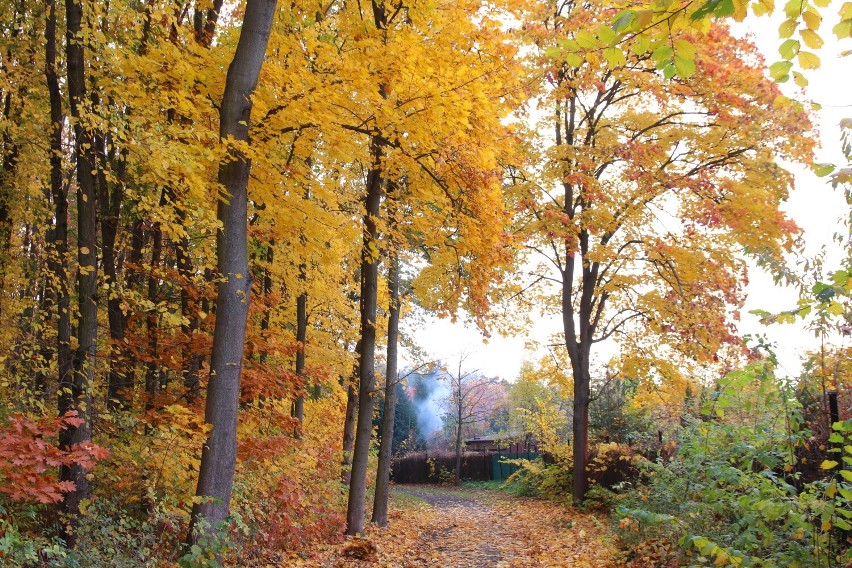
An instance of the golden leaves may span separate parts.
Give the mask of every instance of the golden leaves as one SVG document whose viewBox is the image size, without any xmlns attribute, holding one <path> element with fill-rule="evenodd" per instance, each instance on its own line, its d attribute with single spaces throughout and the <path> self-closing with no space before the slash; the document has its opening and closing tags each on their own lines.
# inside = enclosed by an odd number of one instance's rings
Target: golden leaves
<svg viewBox="0 0 852 568">
<path fill-rule="evenodd" d="M 336 546 L 320 547 L 308 561 L 294 555 L 288 559 L 288 566 L 328 566 L 347 567 L 380 565 L 391 567 L 430 566 L 464 566 L 527 567 L 571 566 L 603 568 L 617 565 L 614 538 L 603 523 L 593 516 L 554 503 L 510 496 L 502 492 L 440 487 L 399 486 L 393 496 L 390 517 L 391 528 L 368 527 L 365 539 L 354 539 Z M 363 561 L 357 556 L 369 557 Z"/>
</svg>

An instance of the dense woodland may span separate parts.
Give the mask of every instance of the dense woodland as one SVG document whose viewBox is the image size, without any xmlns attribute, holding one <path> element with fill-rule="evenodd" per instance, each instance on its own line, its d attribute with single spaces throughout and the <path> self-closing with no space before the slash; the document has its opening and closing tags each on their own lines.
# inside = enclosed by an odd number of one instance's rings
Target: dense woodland
<svg viewBox="0 0 852 568">
<path fill-rule="evenodd" d="M 780 82 L 805 86 L 827 35 L 847 41 L 852 33 L 852 5 L 792 0 L 782 8 L 778 62 L 768 65 L 751 42 L 731 34 L 729 20 L 775 12 L 773 2 L 450 0 L 403 1 L 5 0 L 0 9 L 0 564 L 28 566 L 265 565 L 388 525 L 392 458 L 437 441 L 460 457 L 446 481 L 459 483 L 464 438 L 492 433 L 534 439 L 547 457 L 523 461 L 505 490 L 599 510 L 618 537 L 622 565 L 842 566 L 851 561 L 852 443 L 849 348 L 852 261 L 831 265 L 801 256 L 798 228 L 780 208 L 795 186 L 791 168 L 809 167 L 850 198 L 850 167 L 814 164 L 813 106 L 781 94 Z M 490 378 L 419 355 L 414 330 L 424 314 L 472 321 L 482 333 L 523 333 L 537 317 L 559 317 L 563 330 L 531 354 L 518 377 Z M 773 345 L 742 338 L 737 329 L 750 264 L 801 290 L 800 303 L 760 314 L 769 325 L 807 318 L 823 344 L 792 381 L 779 378 Z M 430 441 L 416 418 L 424 375 L 444 376 L 440 431 Z M 837 134 L 849 159 L 852 125 L 845 120 Z M 848 218 L 839 240 L 848 250 Z"/>
</svg>

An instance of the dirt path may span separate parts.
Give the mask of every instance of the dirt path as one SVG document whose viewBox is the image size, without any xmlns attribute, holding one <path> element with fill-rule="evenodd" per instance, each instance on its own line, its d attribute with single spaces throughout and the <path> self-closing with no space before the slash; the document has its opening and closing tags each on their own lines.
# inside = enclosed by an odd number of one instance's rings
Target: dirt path
<svg viewBox="0 0 852 568">
<path fill-rule="evenodd" d="M 398 486 L 393 489 L 397 494 L 410 495 L 424 500 L 434 509 L 436 522 L 425 526 L 417 545 L 405 556 L 409 566 L 424 566 L 474 568 L 544 566 L 612 566 L 611 556 L 613 551 L 606 541 L 608 537 L 606 527 L 593 521 L 591 517 L 570 509 L 539 501 L 512 497 L 501 492 L 428 486 Z"/>
<path fill-rule="evenodd" d="M 516 557 L 508 545 L 516 536 L 508 529 L 512 525 L 501 521 L 493 506 L 482 500 L 484 496 L 468 491 L 459 491 L 447 488 L 395 487 L 396 492 L 421 498 L 435 508 L 441 521 L 437 527 L 432 527 L 423 533 L 420 547 L 413 552 L 408 560 L 414 565 L 451 566 L 462 568 L 488 568 L 505 564 Z"/>
<path fill-rule="evenodd" d="M 502 491 L 422 485 L 405 485 L 393 487 L 388 527 L 383 529 L 369 523 L 365 537 L 349 539 L 339 544 L 320 547 L 310 556 L 291 556 L 285 565 L 292 567 L 353 568 L 381 567 L 398 568 L 509 568 L 522 567 L 613 568 L 619 566 L 614 537 L 606 520 L 552 502 L 514 497 Z"/>
</svg>

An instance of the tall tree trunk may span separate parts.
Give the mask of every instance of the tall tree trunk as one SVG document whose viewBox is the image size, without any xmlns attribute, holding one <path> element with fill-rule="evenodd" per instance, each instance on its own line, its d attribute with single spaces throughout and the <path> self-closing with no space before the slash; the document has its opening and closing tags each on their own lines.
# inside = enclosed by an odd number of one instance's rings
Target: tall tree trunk
<svg viewBox="0 0 852 568">
<path fill-rule="evenodd" d="M 265 261 L 266 265 L 263 270 L 263 278 L 261 290 L 264 300 L 268 303 L 268 298 L 272 291 L 272 287 L 273 283 L 272 278 L 271 267 L 274 261 L 274 251 L 275 243 L 274 239 L 270 239 L 266 246 Z M 262 335 L 266 340 L 270 324 L 270 317 L 271 309 L 265 309 L 261 318 L 260 327 Z M 260 352 L 260 363 L 266 363 L 268 357 L 268 353 L 265 349 Z"/>
<path fill-rule="evenodd" d="M 190 255 L 189 238 L 185 231 L 175 244 L 175 249 L 178 271 L 182 281 L 181 290 L 181 306 L 182 320 L 181 329 L 184 339 L 182 358 L 182 378 L 188 404 L 194 403 L 200 393 L 200 383 L 199 372 L 201 365 L 201 355 L 194 344 L 195 337 L 200 327 L 200 321 L 198 313 L 198 294 L 193 290 L 194 268 Z M 186 214 L 184 206 L 178 202 L 176 206 L 177 222 L 183 226 L 185 222 Z"/>
<path fill-rule="evenodd" d="M 102 208 L 101 222 L 103 270 L 108 291 L 107 296 L 108 319 L 111 347 L 110 368 L 108 382 L 108 406 L 112 409 L 129 409 L 132 385 L 131 353 L 125 342 L 125 335 L 128 318 L 121 306 L 122 302 L 118 280 L 120 254 L 116 254 L 115 245 L 121 221 L 120 220 L 121 208 L 124 203 L 128 152 L 124 147 L 116 160 L 114 155 L 109 157 L 109 162 L 115 165 L 116 180 L 112 183 L 108 182 L 103 170 L 99 170 L 100 203 Z M 147 51 L 151 27 L 151 2 L 145 2 L 145 19 L 138 49 L 139 54 L 144 55 Z M 104 165 L 109 151 L 104 145 L 100 157 Z M 136 245 L 137 234 L 133 232 L 133 246 Z M 141 243 L 138 250 L 141 259 Z M 128 108 L 127 117 L 132 112 Z"/>
<path fill-rule="evenodd" d="M 355 439 L 355 431 L 358 413 L 359 400 L 357 383 L 358 369 L 357 364 L 351 382 L 347 386 L 347 399 L 344 424 L 343 439 L 343 452 L 341 466 L 341 478 L 344 484 L 349 485 L 351 481 L 351 470 Z M 360 340 L 355 352 L 360 354 Z"/>
<path fill-rule="evenodd" d="M 293 405 L 293 416 L 298 422 L 295 433 L 295 438 L 301 438 L 304 418 L 304 390 L 306 385 L 305 370 L 305 347 L 307 327 L 307 292 L 301 292 L 297 298 L 297 327 L 296 334 L 297 348 L 295 362 L 295 371 L 299 381 L 297 388 L 299 389 Z M 306 276 L 305 264 L 299 265 L 300 276 L 300 280 L 304 283 Z"/>
<path fill-rule="evenodd" d="M 576 365 L 572 364 L 574 379 L 573 420 L 572 422 L 573 446 L 573 499 L 576 504 L 582 503 L 588 490 L 588 416 L 590 397 L 590 377 L 587 359 L 581 359 Z"/>
<path fill-rule="evenodd" d="M 19 146 L 12 141 L 8 131 L 4 131 L 3 137 L 2 154 L 0 161 L 0 292 L 5 291 L 5 276 L 7 272 L 6 268 L 10 261 L 12 227 L 11 206 L 15 175 L 17 167 L 19 152 Z M 3 105 L 2 116 L 6 121 L 10 118 L 12 94 L 8 91 L 3 98 Z M 0 301 L 0 311 L 4 302 Z"/>
<path fill-rule="evenodd" d="M 67 82 L 71 114 L 75 119 L 74 125 L 77 191 L 77 222 L 78 236 L 77 257 L 78 261 L 77 288 L 79 319 L 77 328 L 77 346 L 73 359 L 73 369 L 70 379 L 60 385 L 58 408 L 60 415 L 74 410 L 83 421 L 79 426 L 68 426 L 59 433 L 59 447 L 64 450 L 91 440 L 91 397 L 90 386 L 93 378 L 96 350 L 98 300 L 97 295 L 97 201 L 95 173 L 96 164 L 92 152 L 94 142 L 87 126 L 81 119 L 81 107 L 87 99 L 86 92 L 84 40 L 82 36 L 83 8 L 81 3 L 74 0 L 66 0 L 66 52 Z M 89 485 L 85 469 L 79 464 L 60 467 L 60 480 L 74 482 L 75 489 L 65 494 L 61 506 L 65 519 L 62 536 L 70 548 L 76 543 L 74 532 L 79 514 L 80 502 L 89 496 Z"/>
<path fill-rule="evenodd" d="M 361 348 L 358 367 L 359 372 L 358 411 L 347 512 L 347 535 L 363 534 L 366 502 L 366 483 L 367 465 L 372 434 L 373 394 L 375 383 L 375 362 L 377 299 L 379 255 L 379 238 L 377 222 L 380 217 L 380 207 L 383 188 L 383 177 L 381 171 L 382 144 L 374 136 L 371 146 L 371 168 L 368 176 L 361 260 L 360 307 L 360 326 Z"/>
<path fill-rule="evenodd" d="M 182 318 L 181 331 L 184 338 L 184 344 L 182 352 L 182 379 L 185 390 L 187 403 L 193 404 L 200 394 L 200 381 L 199 372 L 201 367 L 202 357 L 193 341 L 200 329 L 199 304 L 198 294 L 192 290 L 190 283 L 194 280 L 195 273 L 190 252 L 189 236 L 185 230 L 174 244 L 178 271 L 182 281 L 181 292 L 181 310 Z M 195 42 L 208 49 L 212 42 L 223 0 L 214 0 L 211 7 L 204 11 L 196 9 L 193 19 Z M 187 197 L 174 192 L 173 199 L 177 223 L 185 227 Z M 169 122 L 174 120 L 170 114 Z"/>
<path fill-rule="evenodd" d="M 110 205 L 101 221 L 102 247 L 102 259 L 104 268 L 105 284 L 108 288 L 107 295 L 107 303 L 108 319 L 111 347 L 110 368 L 108 382 L 108 403 L 111 409 L 128 408 L 129 392 L 127 387 L 128 361 L 128 354 L 124 344 L 125 334 L 125 319 L 121 306 L 121 298 L 118 287 L 118 277 L 117 258 L 115 246 L 119 223 L 119 211 L 122 197 L 115 194 L 124 192 L 114 191 L 110 198 Z"/>
<path fill-rule="evenodd" d="M 573 439 L 573 487 L 572 496 L 576 504 L 582 503 L 588 489 L 588 414 L 590 398 L 590 352 L 594 327 L 592 320 L 592 296 L 599 269 L 598 264 L 583 260 L 580 268 L 579 311 L 574 306 L 574 298 L 577 293 L 574 282 L 575 258 L 572 252 L 566 251 L 566 264 L 562 276 L 562 303 L 563 329 L 566 348 L 571 362 L 574 386 L 573 417 L 572 425 Z M 581 252 L 584 258 L 588 250 L 589 235 L 586 231 L 582 231 L 579 238 Z"/>
<path fill-rule="evenodd" d="M 459 398 L 457 412 L 456 436 L 455 445 L 455 464 L 454 481 L 456 485 L 461 485 L 461 466 L 462 444 L 462 434 L 464 403 L 462 394 L 461 368 L 459 371 Z"/>
<path fill-rule="evenodd" d="M 145 410 L 153 410 L 156 406 L 156 397 L 159 390 L 160 382 L 159 341 L 159 310 L 157 306 L 159 302 L 159 290 L 160 266 L 162 258 L 162 227 L 158 221 L 154 226 L 152 232 L 152 251 L 148 279 L 147 295 L 150 306 L 146 319 L 147 357 L 145 379 L 146 401 Z M 164 190 L 160 202 L 161 208 L 166 203 Z"/>
<path fill-rule="evenodd" d="M 62 95 L 56 66 L 57 46 L 56 28 L 57 22 L 55 0 L 46 0 L 45 53 L 45 68 L 50 107 L 51 124 L 50 137 L 50 191 L 54 207 L 54 223 L 51 231 L 53 236 L 48 242 L 48 264 L 53 277 L 55 287 L 52 292 L 55 298 L 57 314 L 57 334 L 58 384 L 61 390 L 72 382 L 73 362 L 71 351 L 71 321 L 67 258 L 68 246 L 68 207 L 67 188 L 63 186 L 62 161 L 62 133 L 64 120 Z"/>
<path fill-rule="evenodd" d="M 196 544 L 201 534 L 217 530 L 228 514 L 236 464 L 237 434 L 240 382 L 251 286 L 248 264 L 247 203 L 247 188 L 250 171 L 250 160 L 239 150 L 231 148 L 226 158 L 220 163 L 218 180 L 228 193 L 219 202 L 217 213 L 222 226 L 217 233 L 217 264 L 221 279 L 217 287 L 216 314 L 210 376 L 205 407 L 205 421 L 213 427 L 203 448 L 196 496 L 201 499 L 193 507 L 187 543 Z M 239 142 L 248 141 L 253 94 L 263 62 L 276 9 L 277 0 L 248 0 L 236 52 L 228 70 L 220 115 L 220 141 L 224 144 L 231 138 Z"/>
<path fill-rule="evenodd" d="M 387 518 L 394 425 L 396 402 L 396 387 L 398 383 L 398 349 L 400 310 L 399 275 L 399 253 L 394 251 L 389 261 L 388 286 L 390 295 L 389 302 L 389 313 L 387 337 L 387 360 L 383 417 L 381 435 L 372 521 L 382 527 L 387 526 Z"/>
<path fill-rule="evenodd" d="M 110 340 L 110 349 L 107 405 L 112 409 L 129 408 L 127 381 L 129 355 L 124 342 L 125 336 L 125 319 L 121 305 L 122 301 L 118 282 L 119 262 L 115 247 L 120 221 L 120 213 L 124 198 L 124 188 L 127 158 L 125 150 L 117 161 L 114 155 L 108 155 L 107 140 L 101 137 L 97 139 L 97 157 L 101 166 L 98 170 L 99 204 L 101 208 L 102 259 L 107 301 L 107 311 Z M 108 161 L 116 166 L 114 170 L 117 180 L 108 182 L 104 169 Z"/>
</svg>

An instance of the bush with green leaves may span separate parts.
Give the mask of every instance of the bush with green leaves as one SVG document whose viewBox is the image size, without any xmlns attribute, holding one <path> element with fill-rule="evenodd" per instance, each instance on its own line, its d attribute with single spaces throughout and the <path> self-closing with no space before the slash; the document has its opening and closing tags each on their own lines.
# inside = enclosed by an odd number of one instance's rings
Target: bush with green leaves
<svg viewBox="0 0 852 568">
<path fill-rule="evenodd" d="M 519 466 L 518 470 L 513 473 L 505 482 L 512 486 L 516 495 L 538 497 L 549 499 L 570 501 L 573 476 L 570 465 L 561 462 L 553 463 L 547 463 L 542 458 L 530 459 L 509 459 L 504 462 Z"/>
<path fill-rule="evenodd" d="M 679 450 L 669 463 L 642 463 L 644 484 L 624 496 L 616 514 L 624 547 L 638 550 L 642 543 L 657 539 L 681 545 L 682 565 L 750 566 L 771 567 L 810 566 L 841 567 L 852 561 L 849 550 L 841 546 L 839 530 L 848 527 L 851 473 L 841 468 L 841 463 L 852 464 L 852 458 L 823 462 L 826 478 L 804 485 L 795 471 L 795 446 L 804 444 L 810 433 L 803 428 L 792 386 L 776 381 L 772 372 L 773 362 L 771 356 L 725 378 L 706 402 L 701 417 L 686 424 L 681 433 Z M 838 422 L 835 443 L 846 440 L 847 425 Z"/>
</svg>

